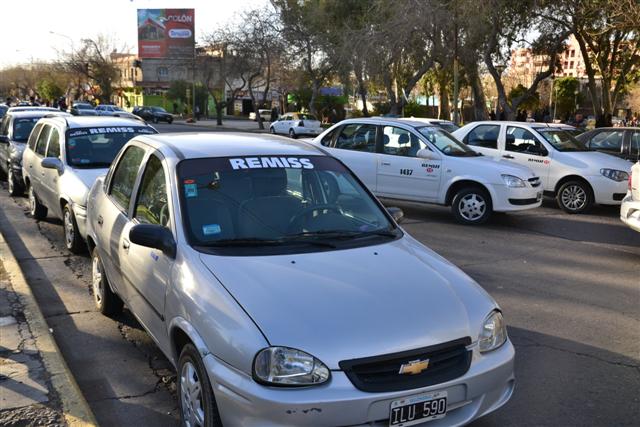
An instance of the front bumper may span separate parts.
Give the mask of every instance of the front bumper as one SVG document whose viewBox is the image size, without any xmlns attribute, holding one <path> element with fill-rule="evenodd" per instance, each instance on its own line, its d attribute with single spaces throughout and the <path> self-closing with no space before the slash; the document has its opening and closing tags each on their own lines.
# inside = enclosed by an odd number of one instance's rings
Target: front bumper
<svg viewBox="0 0 640 427">
<path fill-rule="evenodd" d="M 622 201 L 620 213 L 620 217 L 621 221 L 634 230 L 640 232 L 640 200 L 634 200 L 630 192 L 629 192 L 625 198 Z"/>
<path fill-rule="evenodd" d="M 628 184 L 627 180 L 619 182 L 610 179 L 603 176 L 592 176 L 588 178 L 594 193 L 594 201 L 599 204 L 610 205 L 617 205 L 621 204 L 622 196 L 627 193 Z"/>
<path fill-rule="evenodd" d="M 492 194 L 493 210 L 499 212 L 517 211 L 535 208 L 539 207 L 542 202 L 543 190 L 542 186 L 534 187 L 529 186 L 518 188 L 508 187 L 503 184 L 494 184 L 491 188 L 494 194 Z"/>
<path fill-rule="evenodd" d="M 514 348 L 508 339 L 503 346 L 493 352 L 480 354 L 476 346 L 473 350 L 473 359 L 469 370 L 465 375 L 454 380 L 437 385 L 407 391 L 376 393 L 363 392 L 355 388 L 343 371 L 332 371 L 332 377 L 327 385 L 292 389 L 261 386 L 245 373 L 237 370 L 209 353 L 204 359 L 222 420 L 225 425 L 241 425 L 246 427 L 293 426 L 388 426 L 391 401 L 397 399 L 435 390 L 448 392 L 448 411 L 444 418 L 428 422 L 428 427 L 462 425 L 495 410 L 507 402 L 512 395 L 515 383 L 514 368 Z"/>
</svg>

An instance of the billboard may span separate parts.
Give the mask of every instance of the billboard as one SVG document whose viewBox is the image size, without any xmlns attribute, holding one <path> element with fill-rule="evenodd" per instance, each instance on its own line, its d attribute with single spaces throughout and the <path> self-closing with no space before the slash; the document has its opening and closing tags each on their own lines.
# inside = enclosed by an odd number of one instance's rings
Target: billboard
<svg viewBox="0 0 640 427">
<path fill-rule="evenodd" d="M 138 57 L 143 58 L 192 58 L 194 54 L 195 41 L 194 32 L 195 26 L 194 9 L 137 9 L 138 35 Z"/>
</svg>

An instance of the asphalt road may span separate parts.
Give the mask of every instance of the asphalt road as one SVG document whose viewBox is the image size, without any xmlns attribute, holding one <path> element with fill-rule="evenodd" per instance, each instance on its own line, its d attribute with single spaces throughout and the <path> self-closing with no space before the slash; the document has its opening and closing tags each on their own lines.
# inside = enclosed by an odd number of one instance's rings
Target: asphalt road
<svg viewBox="0 0 640 427">
<path fill-rule="evenodd" d="M 619 223 L 617 207 L 596 207 L 589 215 L 569 216 L 559 211 L 550 200 L 537 210 L 506 215 L 498 213 L 483 227 L 464 227 L 454 222 L 447 208 L 414 204 L 387 203 L 404 208 L 406 218 L 402 226 L 415 237 L 457 265 L 481 284 L 502 306 L 517 353 L 516 360 L 517 388 L 511 401 L 500 410 L 476 422 L 474 426 L 584 426 L 637 425 L 640 415 L 640 236 Z M 143 426 L 177 425 L 178 420 L 174 372 L 148 336 L 127 311 L 113 320 L 95 312 L 90 291 L 90 262 L 88 255 L 73 256 L 66 251 L 62 242 L 62 222 L 50 218 L 36 223 L 28 216 L 26 199 L 12 199 L 0 188 L 0 225 L 21 264 L 65 357 L 100 424 L 104 426 L 132 425 Z M 156 126 L 161 131 L 189 131 L 205 129 L 175 124 Z"/>
</svg>

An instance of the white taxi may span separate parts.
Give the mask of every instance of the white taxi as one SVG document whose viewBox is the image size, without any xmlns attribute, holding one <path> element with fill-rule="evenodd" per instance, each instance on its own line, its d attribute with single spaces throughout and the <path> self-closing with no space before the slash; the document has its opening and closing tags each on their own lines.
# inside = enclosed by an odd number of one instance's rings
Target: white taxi
<svg viewBox="0 0 640 427">
<path fill-rule="evenodd" d="M 585 144 L 577 140 L 565 129 L 543 123 L 531 123 L 500 121 L 480 121 L 467 124 L 452 134 L 478 152 L 488 156 L 507 159 L 514 163 L 530 167 L 542 180 L 542 186 L 547 194 L 555 197 L 560 208 L 569 213 L 582 213 L 588 210 L 593 203 L 609 205 L 619 205 L 626 194 L 628 175 L 631 164 L 625 160 L 606 154 L 590 150 Z"/>
<path fill-rule="evenodd" d="M 450 206 L 457 221 L 464 224 L 480 224 L 485 222 L 493 211 L 504 212 L 535 208 L 541 206 L 542 190 L 539 177 L 528 168 L 505 161 L 481 156 L 437 126 L 419 121 L 389 118 L 360 118 L 345 120 L 333 126 L 316 138 L 313 143 L 323 146 L 326 151 L 341 160 L 350 167 L 370 190 L 380 197 Z"/>
</svg>

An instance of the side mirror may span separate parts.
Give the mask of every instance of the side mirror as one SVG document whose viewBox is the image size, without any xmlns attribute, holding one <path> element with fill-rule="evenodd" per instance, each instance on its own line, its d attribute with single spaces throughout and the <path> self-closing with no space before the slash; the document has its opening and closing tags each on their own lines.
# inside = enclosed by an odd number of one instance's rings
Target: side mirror
<svg viewBox="0 0 640 427">
<path fill-rule="evenodd" d="M 134 226 L 130 229 L 129 236 L 131 243 L 160 250 L 166 255 L 171 258 L 175 258 L 176 254 L 176 243 L 171 232 L 168 228 L 159 225 L 145 224 L 139 224 Z"/>
<path fill-rule="evenodd" d="M 0 143 L 9 143 L 9 139 L 7 135 L 0 135 Z"/>
<path fill-rule="evenodd" d="M 59 158 L 51 157 L 47 157 L 43 159 L 42 158 L 41 165 L 42 167 L 48 169 L 53 169 L 57 170 L 60 174 L 63 172 L 64 168 L 62 162 Z"/>
<path fill-rule="evenodd" d="M 388 207 L 387 209 L 388 213 L 392 216 L 394 220 L 398 223 L 402 222 L 404 215 L 403 210 L 397 207 Z"/>
<path fill-rule="evenodd" d="M 416 156 L 419 158 L 430 160 L 438 160 L 439 158 L 437 155 L 430 150 L 425 148 L 424 148 L 417 151 Z"/>
</svg>

